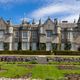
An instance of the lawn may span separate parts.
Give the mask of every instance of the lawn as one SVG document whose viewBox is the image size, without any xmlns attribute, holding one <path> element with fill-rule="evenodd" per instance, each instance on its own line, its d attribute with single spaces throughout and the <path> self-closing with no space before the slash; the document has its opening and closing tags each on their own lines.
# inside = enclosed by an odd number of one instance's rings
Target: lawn
<svg viewBox="0 0 80 80">
<path fill-rule="evenodd" d="M 57 65 L 47 64 L 49 65 L 43 64 L 45 65 L 39 64 L 32 64 L 22 63 L 18 63 L 12 64 L 14 63 L 8 63 L 8 64 L 5 62 L 1 62 L 0 65 L 0 77 L 5 77 L 14 78 L 23 77 L 25 75 L 31 74 L 32 76 L 30 77 L 38 79 L 36 78 L 39 78 L 44 80 L 47 79 L 53 79 L 58 80 L 60 78 L 64 78 L 65 74 L 72 74 L 73 73 L 80 74 L 80 70 L 79 69 L 77 70 L 78 69 L 74 70 L 65 70 L 57 69 L 59 68 L 55 66 Z"/>
<path fill-rule="evenodd" d="M 52 65 L 36 65 L 32 70 L 32 77 L 35 78 L 39 78 L 46 79 L 50 78 L 58 80 L 58 79 L 63 78 L 64 78 L 65 74 L 80 74 L 80 70 L 59 70 L 56 66 Z"/>
<path fill-rule="evenodd" d="M 63 73 L 54 66 L 50 65 L 37 65 L 32 69 L 31 73 L 32 71 L 32 77 L 34 78 L 38 78 L 45 79 L 52 78 L 53 80 L 53 78 L 57 79 L 61 77 L 64 77 L 64 74 L 61 74 Z"/>
<path fill-rule="evenodd" d="M 8 64 L 4 62 L 2 63 L 0 63 L 0 69 L 1 67 L 0 72 L 0 77 L 15 78 L 17 78 L 22 76 L 28 73 L 29 71 L 27 68 L 19 66 L 16 65 L 18 64 Z"/>
</svg>

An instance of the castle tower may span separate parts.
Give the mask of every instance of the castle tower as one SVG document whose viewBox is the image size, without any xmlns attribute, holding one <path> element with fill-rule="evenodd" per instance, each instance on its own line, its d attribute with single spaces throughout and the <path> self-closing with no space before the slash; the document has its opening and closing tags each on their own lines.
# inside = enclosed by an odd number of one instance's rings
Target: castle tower
<svg viewBox="0 0 80 80">
<path fill-rule="evenodd" d="M 77 22 L 77 25 L 80 26 L 80 16 L 79 14 L 79 18 Z"/>
<path fill-rule="evenodd" d="M 9 49 L 11 52 L 12 48 L 13 38 L 13 28 L 11 24 L 10 20 L 8 20 L 9 32 L 10 36 L 9 37 L 10 42 L 9 43 Z"/>
<path fill-rule="evenodd" d="M 33 24 L 35 24 L 35 20 L 33 18 L 32 23 Z"/>
</svg>

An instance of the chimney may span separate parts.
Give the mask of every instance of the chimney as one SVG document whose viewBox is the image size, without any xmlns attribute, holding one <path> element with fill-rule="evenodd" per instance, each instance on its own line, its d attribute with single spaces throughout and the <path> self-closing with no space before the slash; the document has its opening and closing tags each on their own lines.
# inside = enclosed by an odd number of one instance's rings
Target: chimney
<svg viewBox="0 0 80 80">
<path fill-rule="evenodd" d="M 62 21 L 62 23 L 68 23 L 68 21 Z"/>
</svg>

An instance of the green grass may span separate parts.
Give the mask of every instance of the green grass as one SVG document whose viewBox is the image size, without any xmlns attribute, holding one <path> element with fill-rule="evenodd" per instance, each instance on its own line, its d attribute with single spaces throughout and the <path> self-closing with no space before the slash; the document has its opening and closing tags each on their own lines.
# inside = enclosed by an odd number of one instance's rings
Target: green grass
<svg viewBox="0 0 80 80">
<path fill-rule="evenodd" d="M 62 72 L 55 67 L 56 66 L 48 65 L 37 65 L 32 69 L 31 73 L 32 71 L 32 77 L 35 78 L 40 78 L 45 79 L 50 77 L 51 78 L 56 78 L 56 79 L 60 77 L 61 77 L 65 76 L 61 73 Z"/>
<path fill-rule="evenodd" d="M 0 66 L 2 70 L 0 73 L 0 77 L 6 77 L 15 78 L 20 77 L 28 73 L 29 71 L 27 68 L 23 67 L 17 66 L 17 64 L 12 64 L 0 63 L 1 66 Z"/>
<path fill-rule="evenodd" d="M 39 64 L 27 64 L 25 61 L 24 63 L 18 62 L 20 63 L 16 62 L 15 64 L 11 63 L 8 63 L 8 64 L 5 62 L 0 62 L 0 68 L 4 71 L 0 71 L 0 77 L 1 77 L 16 78 L 21 77 L 28 74 L 29 73 L 33 74 L 32 75 L 32 78 L 39 78 L 44 80 L 47 79 L 51 78 L 57 80 L 60 78 L 64 78 L 65 74 L 74 74 L 72 73 L 80 74 L 80 70 L 79 69 L 77 70 L 61 70 L 56 67 L 56 65 L 52 65 L 48 64 L 48 65 L 43 64 L 45 65 Z M 25 65 L 30 65 L 28 66 L 33 65 L 33 67 L 31 68 L 25 67 Z M 18 66 L 19 64 L 24 65 L 22 66 Z"/>
<path fill-rule="evenodd" d="M 53 61 L 55 62 L 50 62 L 47 64 L 59 65 L 80 65 L 80 62 L 61 62 Z"/>
<path fill-rule="evenodd" d="M 76 74 L 80 74 L 80 70 L 59 70 L 56 66 L 52 65 L 37 65 L 32 69 L 31 73 L 32 71 L 32 77 L 35 78 L 40 78 L 45 79 L 49 78 L 56 79 L 56 80 L 60 78 L 64 78 L 65 74 L 71 74 L 75 73 Z"/>
</svg>

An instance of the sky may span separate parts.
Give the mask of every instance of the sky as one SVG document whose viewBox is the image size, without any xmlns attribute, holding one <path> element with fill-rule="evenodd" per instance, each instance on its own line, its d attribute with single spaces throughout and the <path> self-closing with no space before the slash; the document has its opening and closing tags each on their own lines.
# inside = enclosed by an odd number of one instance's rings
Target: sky
<svg viewBox="0 0 80 80">
<path fill-rule="evenodd" d="M 43 19 L 42 20 L 43 23 L 48 17 L 52 17 L 51 18 L 53 21 L 56 17 L 59 21 L 68 20 L 70 22 L 74 22 L 75 19 L 77 23 L 78 17 L 79 19 L 80 9 L 80 0 L 0 0 L 0 17 L 3 17 L 3 19 L 8 20 L 10 19 L 12 22 L 12 23 L 16 24 L 20 24 L 23 19 L 28 20 L 26 21 L 30 22 L 34 19 L 36 23 L 37 23 L 39 19 Z"/>
</svg>

